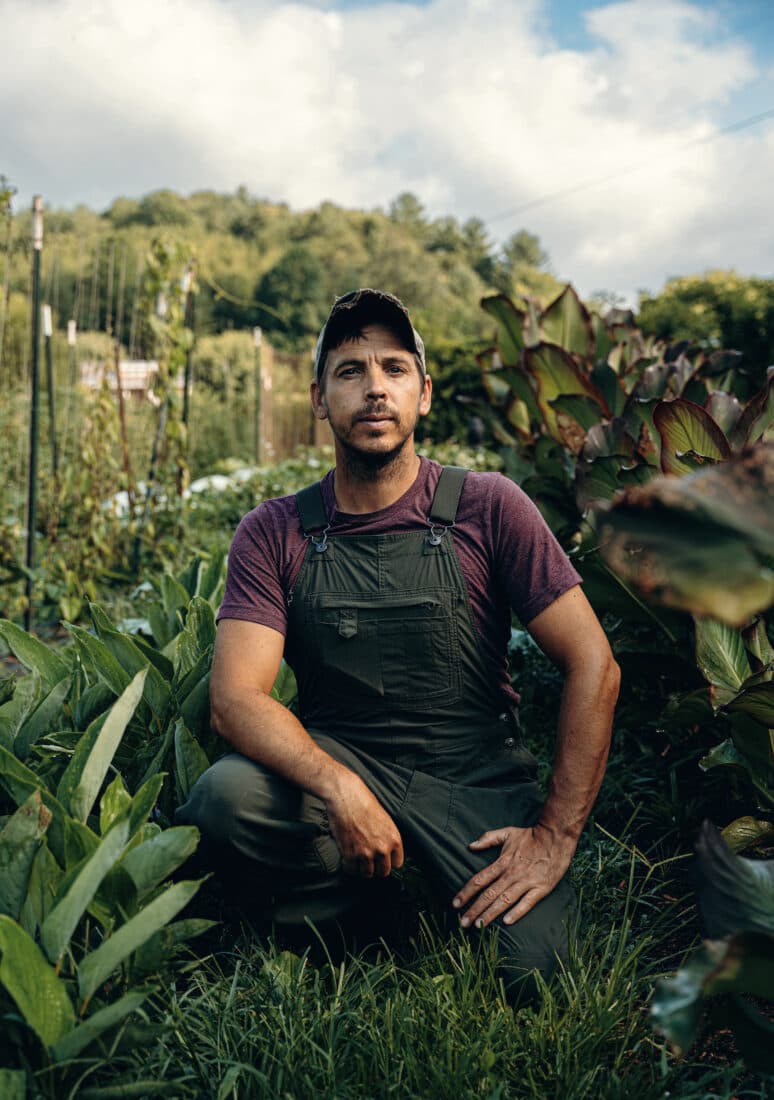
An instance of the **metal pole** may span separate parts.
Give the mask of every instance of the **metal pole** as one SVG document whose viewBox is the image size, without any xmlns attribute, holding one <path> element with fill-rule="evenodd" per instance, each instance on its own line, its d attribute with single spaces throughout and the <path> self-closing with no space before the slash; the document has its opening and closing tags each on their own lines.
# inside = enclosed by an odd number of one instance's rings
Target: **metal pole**
<svg viewBox="0 0 774 1100">
<path fill-rule="evenodd" d="M 50 305 L 43 304 L 43 317 L 44 339 L 47 379 L 48 404 L 49 408 L 49 429 L 52 469 L 52 475 L 56 483 L 58 476 L 58 460 L 55 411 L 55 391 L 52 355 L 52 313 Z"/>
<path fill-rule="evenodd" d="M 25 589 L 26 605 L 24 618 L 26 631 L 30 632 L 32 625 L 32 610 L 33 588 L 32 573 L 35 563 L 35 534 L 37 522 L 37 467 L 38 445 L 39 395 L 40 294 L 40 269 L 43 240 L 43 223 L 42 200 L 40 195 L 34 197 L 32 210 L 33 220 L 32 311 L 31 411 L 30 422 L 28 482 L 27 534 L 26 563 L 27 573 Z"/>
<path fill-rule="evenodd" d="M 256 465 L 260 465 L 261 459 L 261 411 L 262 389 L 261 355 L 262 331 L 260 327 L 253 328 L 254 345 L 254 458 Z"/>
</svg>

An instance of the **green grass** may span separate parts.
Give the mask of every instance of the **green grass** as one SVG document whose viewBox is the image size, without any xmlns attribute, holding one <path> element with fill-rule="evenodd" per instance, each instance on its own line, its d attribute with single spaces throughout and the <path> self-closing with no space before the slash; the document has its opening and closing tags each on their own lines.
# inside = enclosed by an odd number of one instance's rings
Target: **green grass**
<svg viewBox="0 0 774 1100">
<path fill-rule="evenodd" d="M 703 1065 L 698 1058 L 677 1064 L 651 1030 L 647 1005 L 656 978 L 674 969 L 695 935 L 692 906 L 678 895 L 680 861 L 651 863 L 632 846 L 596 828 L 584 838 L 573 872 L 582 894 L 576 947 L 537 1007 L 513 1013 L 494 974 L 492 947 L 475 950 L 461 932 L 448 939 L 438 932 L 431 915 L 424 915 L 415 938 L 336 960 L 313 937 L 311 947 L 294 954 L 236 924 L 222 926 L 215 949 L 205 959 L 193 959 L 186 971 L 148 1010 L 146 1027 L 135 1024 L 100 1063 L 92 1064 L 70 1092 L 57 1091 L 59 1098 L 163 1095 L 242 1100 L 257 1098 L 356 1100 L 367 1097 L 500 1098 L 635 1100 L 766 1097 L 762 1083 L 743 1071 L 732 1054 L 728 1065 Z"/>
</svg>

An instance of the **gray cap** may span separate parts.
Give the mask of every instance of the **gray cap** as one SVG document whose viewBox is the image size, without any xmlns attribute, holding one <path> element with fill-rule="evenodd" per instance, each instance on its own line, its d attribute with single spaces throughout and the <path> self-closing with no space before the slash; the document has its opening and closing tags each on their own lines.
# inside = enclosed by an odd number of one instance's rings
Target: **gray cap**
<svg viewBox="0 0 774 1100">
<path fill-rule="evenodd" d="M 337 298 L 319 335 L 314 357 L 314 376 L 317 383 L 321 379 L 328 352 L 340 344 L 345 334 L 355 328 L 363 328 L 370 324 L 380 324 L 392 330 L 400 337 L 406 348 L 415 355 L 423 376 L 426 374 L 425 351 L 423 340 L 413 326 L 407 309 L 399 299 L 388 292 L 366 288 L 362 288 Z"/>
</svg>

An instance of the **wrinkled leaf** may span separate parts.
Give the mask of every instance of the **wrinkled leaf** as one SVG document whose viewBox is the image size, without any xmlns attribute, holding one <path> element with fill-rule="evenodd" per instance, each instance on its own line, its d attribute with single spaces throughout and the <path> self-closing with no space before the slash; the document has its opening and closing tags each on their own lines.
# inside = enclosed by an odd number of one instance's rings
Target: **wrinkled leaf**
<svg viewBox="0 0 774 1100">
<path fill-rule="evenodd" d="M 21 920 L 22 925 L 29 934 L 34 937 L 53 906 L 63 876 L 63 872 L 46 844 L 39 847 L 31 869 Z"/>
<path fill-rule="evenodd" d="M 14 1001 L 26 1023 L 35 1033 L 46 1048 L 57 1042 L 73 1027 L 75 1020 L 73 1008 L 67 993 L 65 983 L 59 980 L 35 943 L 22 928 L 6 915 L 0 915 L 0 981 Z"/>
<path fill-rule="evenodd" d="M 22 805 L 34 792 L 39 791 L 43 802 L 52 815 L 52 820 L 49 826 L 47 840 L 57 858 L 64 862 L 64 823 L 66 815 L 63 806 L 50 792 L 43 787 L 41 781 L 35 773 L 0 745 L 0 785 L 18 806 Z"/>
</svg>

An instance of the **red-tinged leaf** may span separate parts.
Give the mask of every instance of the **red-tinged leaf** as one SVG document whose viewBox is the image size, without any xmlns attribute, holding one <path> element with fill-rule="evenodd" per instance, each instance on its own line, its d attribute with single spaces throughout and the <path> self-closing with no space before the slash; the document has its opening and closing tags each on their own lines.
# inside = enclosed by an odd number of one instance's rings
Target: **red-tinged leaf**
<svg viewBox="0 0 774 1100">
<path fill-rule="evenodd" d="M 728 438 L 731 439 L 733 430 L 742 414 L 742 406 L 736 396 L 722 391 L 712 391 L 704 404 L 704 408 Z"/>
<path fill-rule="evenodd" d="M 774 366 L 768 368 L 767 381 L 763 388 L 747 402 L 736 424 L 731 437 L 732 445 L 737 448 L 752 444 L 763 438 L 774 422 Z"/>
<path fill-rule="evenodd" d="M 546 427 L 553 438 L 561 442 L 566 442 L 565 436 L 560 428 L 556 411 L 551 406 L 550 402 L 561 395 L 584 394 L 594 399 L 600 408 L 600 416 L 611 416 L 610 410 L 602 394 L 583 373 L 570 354 L 562 348 L 552 344 L 542 343 L 536 347 L 526 349 L 524 353 L 525 367 L 537 383 L 538 402 Z M 582 444 L 582 438 L 578 443 L 577 450 Z"/>
<path fill-rule="evenodd" d="M 481 307 L 498 321 L 498 344 L 503 363 L 512 366 L 517 364 L 525 344 L 524 329 L 526 314 L 517 308 L 511 299 L 504 295 L 496 295 L 482 298 Z"/>
<path fill-rule="evenodd" d="M 731 450 L 727 439 L 712 417 L 701 407 L 682 398 L 658 403 L 653 414 L 654 424 L 661 440 L 661 469 L 666 474 L 681 475 L 694 471 L 697 465 L 696 456 L 711 462 L 727 461 L 731 456 Z M 693 452 L 691 459 L 685 459 L 689 452 Z"/>
</svg>

